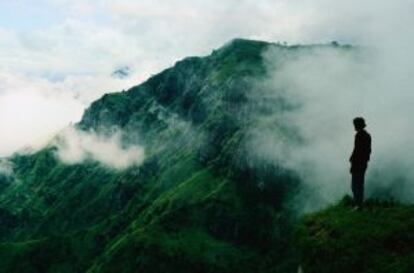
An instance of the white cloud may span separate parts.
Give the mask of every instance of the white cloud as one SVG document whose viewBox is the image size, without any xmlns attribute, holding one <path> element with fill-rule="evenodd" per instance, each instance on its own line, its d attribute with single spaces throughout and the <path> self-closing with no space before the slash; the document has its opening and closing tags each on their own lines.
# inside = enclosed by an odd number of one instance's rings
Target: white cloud
<svg viewBox="0 0 414 273">
<path fill-rule="evenodd" d="M 225 1 L 217 2 L 195 1 L 191 2 L 185 1 L 109 1 L 47 0 L 42 3 L 42 8 L 50 8 L 50 13 L 59 14 L 61 18 L 54 18 L 51 25 L 36 24 L 36 18 L 21 18 L 21 21 L 33 20 L 34 27 L 28 30 L 17 27 L 0 28 L 0 73 L 3 80 L 9 83 L 0 87 L 0 110 L 0 127 L 2 132 L 6 132 L 1 139 L 0 155 L 6 155 L 39 138 L 45 139 L 69 123 L 79 120 L 82 109 L 106 92 L 121 90 L 137 84 L 149 76 L 173 64 L 176 60 L 189 55 L 207 54 L 213 47 L 219 46 L 232 38 L 241 36 L 270 39 L 282 37 L 289 38 L 297 35 L 299 29 L 308 16 L 301 16 L 286 3 L 269 1 Z M 132 67 L 134 72 L 129 78 L 122 80 L 110 78 L 112 71 L 117 67 L 125 65 Z M 37 10 L 32 2 L 27 1 L 24 8 Z"/>
<path fill-rule="evenodd" d="M 271 161 L 280 163 L 298 172 L 309 189 L 295 203 L 305 210 L 313 210 L 337 200 L 346 193 L 350 193 L 349 157 L 353 147 L 353 132 L 352 119 L 357 116 L 364 116 L 373 139 L 373 151 L 366 178 L 367 196 L 390 196 L 405 202 L 413 202 L 414 190 L 414 173 L 411 167 L 414 163 L 414 142 L 411 137 L 414 133 L 412 125 L 414 94 L 414 81 L 411 75 L 414 67 L 414 56 L 409 48 L 414 41 L 414 30 L 406 27 L 413 17 L 402 7 L 410 8 L 414 7 L 401 0 L 391 4 L 357 5 L 352 1 L 339 6 L 339 10 L 331 14 L 323 10 L 327 14 L 319 31 L 328 28 L 327 22 L 333 21 L 332 16 L 349 17 L 344 21 L 333 25 L 339 33 L 349 33 L 364 45 L 351 51 L 341 51 L 326 48 L 310 50 L 282 59 L 283 53 L 280 49 L 271 50 L 265 55 L 270 69 L 269 81 L 259 85 L 266 92 L 253 94 L 252 103 L 260 103 L 265 98 L 270 101 L 285 98 L 299 108 L 282 113 L 272 109 L 269 116 L 259 116 L 257 125 L 252 130 L 258 130 L 260 134 L 254 134 L 248 145 L 254 155 Z M 295 127 L 304 144 L 295 144 L 280 138 L 280 123 Z"/>
<path fill-rule="evenodd" d="M 87 132 L 78 130 L 72 127 L 68 127 L 60 133 L 54 141 L 54 145 L 58 147 L 57 154 L 59 159 L 68 164 L 73 164 L 82 162 L 85 160 L 95 160 L 109 167 L 122 170 L 133 165 L 139 165 L 143 162 L 145 155 L 144 149 L 141 146 L 135 145 L 126 146 L 122 144 L 122 132 L 119 130 L 114 131 L 111 135 L 105 135 L 94 132 Z"/>
<path fill-rule="evenodd" d="M 6 155 L 26 146 L 42 143 L 55 132 L 57 128 L 61 128 L 66 125 L 75 118 L 79 118 L 83 109 L 83 105 L 76 100 L 71 93 L 66 93 L 58 87 L 45 80 L 27 77 L 20 75 L 12 75 L 9 73 L 0 73 L 0 120 L 1 136 L 0 155 Z"/>
<path fill-rule="evenodd" d="M 6 159 L 0 159 L 0 175 L 2 175 L 8 177 L 12 176 L 14 172 L 13 169 L 13 164 L 9 161 Z"/>
<path fill-rule="evenodd" d="M 334 40 L 374 46 L 384 54 L 383 63 L 385 73 L 393 73 L 402 80 L 409 76 L 402 70 L 413 71 L 414 61 L 409 67 L 405 59 L 411 55 L 412 20 L 413 2 L 409 0 L 380 2 L 371 0 L 363 1 L 295 0 L 291 1 L 275 0 L 174 1 L 148 0 L 133 1 L 125 0 L 114 1 L 104 0 L 43 0 L 41 9 L 50 9 L 52 20 L 50 25 L 36 23 L 37 17 L 21 18 L 16 21 L 31 21 L 24 24 L 35 26 L 29 30 L 9 25 L 0 27 L 0 131 L 0 155 L 6 155 L 26 144 L 32 144 L 33 140 L 45 139 L 69 123 L 79 120 L 82 110 L 91 102 L 106 92 L 125 89 L 171 65 L 178 59 L 191 55 L 207 54 L 210 50 L 235 37 L 255 38 L 276 41 L 287 41 L 291 43 L 326 42 Z M 126 65 L 132 67 L 135 73 L 125 80 L 114 79 L 110 77 L 114 68 Z M 407 96 L 411 86 L 400 86 L 401 91 L 393 91 L 396 97 Z M 20 3 L 27 9 L 35 9 L 37 3 L 26 0 Z M 393 84 L 379 79 L 381 85 L 396 89 Z M 20 15 L 12 10 L 3 10 L 2 12 Z M 395 61 L 393 66 L 387 66 L 389 60 Z M 60 14 L 57 19 L 51 14 Z M 391 47 L 395 50 L 381 50 Z"/>
</svg>

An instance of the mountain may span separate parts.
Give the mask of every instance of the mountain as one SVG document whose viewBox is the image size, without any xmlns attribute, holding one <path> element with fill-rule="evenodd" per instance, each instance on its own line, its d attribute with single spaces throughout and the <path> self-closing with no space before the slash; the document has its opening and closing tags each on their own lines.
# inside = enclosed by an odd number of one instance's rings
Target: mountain
<svg viewBox="0 0 414 273">
<path fill-rule="evenodd" d="M 123 66 L 116 68 L 111 74 L 112 77 L 120 79 L 124 79 L 130 76 L 131 70 L 132 69 L 128 66 Z"/>
<path fill-rule="evenodd" d="M 60 160 L 60 136 L 43 149 L 31 154 L 16 154 L 7 160 L 13 167 L 13 174 L 3 175 L 0 179 L 0 272 L 89 272 L 147 272 L 295 272 L 301 261 L 299 248 L 294 244 L 298 219 L 291 205 L 302 183 L 294 170 L 285 169 L 278 163 L 252 156 L 251 148 L 246 143 L 251 139 L 259 117 L 269 121 L 269 126 L 273 126 L 274 108 L 281 112 L 288 111 L 292 108 L 284 98 L 271 96 L 257 102 L 252 96 L 266 92 L 266 86 L 259 84 L 267 78 L 268 68 L 264 55 L 270 50 L 275 50 L 281 59 L 318 48 L 349 52 L 350 47 L 336 44 L 304 46 L 290 46 L 249 40 L 235 39 L 207 56 L 186 58 L 137 86 L 123 92 L 107 94 L 92 104 L 75 127 L 78 132 L 100 136 L 95 139 L 100 141 L 121 131 L 121 148 L 144 147 L 145 156 L 142 162 L 129 165 L 125 168 L 115 168 L 96 159 L 88 149 L 86 158 L 70 163 Z M 293 129 L 281 124 L 278 137 L 286 141 L 299 141 Z M 116 154 L 109 154 L 109 158 L 116 161 Z"/>
</svg>

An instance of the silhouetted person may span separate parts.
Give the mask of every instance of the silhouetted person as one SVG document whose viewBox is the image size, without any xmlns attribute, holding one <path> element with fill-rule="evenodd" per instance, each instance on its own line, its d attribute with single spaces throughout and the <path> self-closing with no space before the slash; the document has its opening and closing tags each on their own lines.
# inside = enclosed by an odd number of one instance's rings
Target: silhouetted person
<svg viewBox="0 0 414 273">
<path fill-rule="evenodd" d="M 362 117 L 358 117 L 353 120 L 353 123 L 356 131 L 354 148 L 351 157 L 350 156 L 351 167 L 350 171 L 352 175 L 352 190 L 354 198 L 355 205 L 359 208 L 361 207 L 364 199 L 364 178 L 371 152 L 371 138 L 370 134 L 365 131 L 366 124 Z"/>
</svg>

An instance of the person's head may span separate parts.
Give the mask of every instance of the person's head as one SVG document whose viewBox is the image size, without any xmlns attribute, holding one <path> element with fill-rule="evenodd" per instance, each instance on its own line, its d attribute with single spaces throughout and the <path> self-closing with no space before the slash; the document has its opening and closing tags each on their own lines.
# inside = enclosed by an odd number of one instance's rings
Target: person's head
<svg viewBox="0 0 414 273">
<path fill-rule="evenodd" d="M 361 117 L 356 117 L 355 119 L 354 117 L 353 123 L 356 131 L 358 131 L 363 130 L 366 126 L 365 120 Z"/>
</svg>

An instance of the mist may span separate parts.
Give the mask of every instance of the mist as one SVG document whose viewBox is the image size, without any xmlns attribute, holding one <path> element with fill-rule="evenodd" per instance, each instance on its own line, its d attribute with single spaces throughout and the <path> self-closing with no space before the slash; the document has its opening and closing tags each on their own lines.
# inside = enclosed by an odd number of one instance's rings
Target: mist
<svg viewBox="0 0 414 273">
<path fill-rule="evenodd" d="M 333 40 L 354 45 L 353 53 L 327 48 L 304 52 L 292 59 L 281 59 L 277 48 L 264 53 L 269 72 L 269 79 L 257 86 L 264 92 L 250 100 L 252 104 L 261 104 L 263 100 L 286 101 L 292 110 L 284 112 L 274 110 L 264 117 L 259 111 L 255 112 L 257 122 L 247 146 L 252 148 L 251 156 L 280 163 L 299 172 L 309 190 L 304 190 L 303 207 L 311 209 L 335 201 L 349 191 L 348 157 L 352 150 L 353 138 L 352 118 L 363 115 L 368 124 L 367 129 L 373 137 L 373 153 L 367 175 L 368 195 L 390 195 L 407 202 L 413 201 L 413 157 L 411 105 L 414 101 L 412 73 L 414 69 L 414 60 L 411 47 L 414 42 L 414 2 L 410 0 L 382 1 L 367 0 L 363 1 L 296 0 L 288 1 L 261 0 L 221 1 L 155 1 L 85 1 L 73 0 L 57 1 L 47 0 L 40 3 L 25 1 L 25 10 L 43 11 L 30 17 L 21 14 L 21 8 L 13 9 L 13 2 L 3 2 L 1 11 L 4 24 L 0 25 L 0 156 L 6 156 L 27 145 L 43 145 L 50 137 L 70 123 L 79 121 L 85 108 L 104 93 L 121 90 L 135 85 L 186 56 L 206 54 L 233 38 L 238 37 L 293 43 L 326 43 Z M 116 154 L 124 149 L 117 139 L 75 132 L 71 132 L 76 140 L 62 146 L 59 153 L 65 162 L 77 162 L 89 157 L 114 167 L 107 149 L 89 151 L 86 143 L 92 139 L 109 145 Z M 134 74 L 123 80 L 111 78 L 111 74 L 116 67 L 125 65 L 133 68 Z M 285 129 L 296 133 L 297 141 L 281 138 Z M 131 158 L 141 158 L 138 147 L 131 157 L 126 156 L 121 167 L 129 165 Z M 49 14 L 56 14 L 55 18 L 47 18 Z M 37 20 L 44 17 L 47 23 Z"/>
<path fill-rule="evenodd" d="M 57 147 L 56 156 L 63 162 L 67 164 L 74 164 L 83 162 L 86 160 L 91 160 L 96 161 L 107 167 L 117 170 L 122 170 L 132 166 L 140 166 L 144 160 L 145 156 L 144 148 L 136 144 L 127 145 L 122 142 L 123 132 L 119 129 L 111 130 L 113 131 L 109 134 L 98 133 L 93 131 L 82 131 L 70 126 L 58 134 L 58 136 L 53 140 L 52 144 Z"/>
<path fill-rule="evenodd" d="M 370 46 L 381 50 L 384 60 L 403 63 L 388 67 L 382 66 L 397 76 L 407 67 L 413 35 L 412 24 L 413 2 L 408 0 L 380 2 L 371 0 L 361 1 L 296 0 L 292 1 L 273 0 L 209 1 L 152 1 L 148 0 L 136 1 L 125 0 L 115 1 L 68 0 L 60 1 L 48 0 L 37 2 L 23 0 L 17 4 L 12 1 L 3 1 L 0 5 L 0 142 L 0 156 L 7 156 L 25 146 L 39 145 L 70 123 L 79 121 L 83 111 L 90 103 L 106 93 L 126 89 L 141 82 L 161 69 L 171 66 L 176 60 L 193 55 L 204 55 L 236 37 L 293 43 L 318 43 L 336 40 L 357 45 Z M 126 79 L 115 79 L 110 76 L 114 69 L 125 66 L 131 67 L 133 73 Z"/>
<path fill-rule="evenodd" d="M 0 159 L 0 176 L 9 177 L 13 176 L 14 172 L 13 171 L 13 163 L 6 159 Z"/>
<path fill-rule="evenodd" d="M 371 5 L 361 4 L 355 14 L 350 14 L 348 20 L 335 26 L 344 32 L 353 33 L 358 45 L 350 47 L 343 47 L 333 44 L 294 51 L 283 47 L 272 47 L 263 55 L 268 69 L 268 79 L 256 85 L 258 91 L 249 100 L 260 109 L 265 101 L 274 103 L 266 113 L 257 111 L 256 124 L 251 130 L 256 131 L 246 144 L 253 156 L 261 158 L 295 171 L 301 178 L 303 185 L 301 192 L 294 201 L 300 211 L 312 211 L 337 201 L 345 194 L 351 194 L 350 186 L 349 157 L 352 151 L 355 132 L 352 123 L 353 117 L 363 116 L 367 123 L 367 131 L 372 135 L 372 153 L 366 176 L 366 197 L 394 199 L 411 204 L 414 200 L 414 142 L 412 138 L 414 131 L 413 123 L 414 81 L 412 77 L 414 58 L 409 46 L 414 42 L 413 30 L 407 27 L 413 20 L 403 8 L 413 7 L 406 2 L 400 1 L 391 5 L 378 3 Z M 337 16 L 352 9 L 352 3 L 341 5 L 342 9 L 332 12 Z M 370 19 L 365 22 L 357 19 L 363 16 Z M 330 23 L 329 18 L 323 23 Z M 281 104 L 285 110 L 280 110 Z"/>
</svg>

